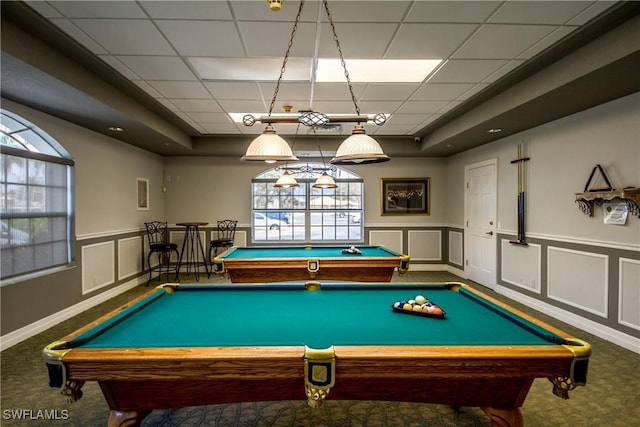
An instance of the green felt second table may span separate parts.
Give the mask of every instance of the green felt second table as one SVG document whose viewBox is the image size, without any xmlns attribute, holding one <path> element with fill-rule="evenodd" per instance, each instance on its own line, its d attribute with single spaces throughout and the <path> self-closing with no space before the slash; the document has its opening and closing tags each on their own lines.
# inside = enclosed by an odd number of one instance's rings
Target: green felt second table
<svg viewBox="0 0 640 427">
<path fill-rule="evenodd" d="M 232 283 L 256 283 L 311 280 L 325 280 L 371 282 L 390 282 L 394 271 L 404 274 L 409 267 L 410 257 L 381 246 L 356 246 L 360 253 L 343 253 L 352 248 L 348 245 L 344 246 L 319 246 L 306 245 L 302 246 L 266 246 L 232 247 L 214 258 L 212 270 L 220 276 L 228 275 Z"/>
<path fill-rule="evenodd" d="M 44 354 L 52 386 L 59 387 L 71 398 L 78 398 L 84 381 L 98 381 L 110 408 L 109 426 L 137 424 L 152 409 L 234 402 L 307 399 L 315 407 L 325 398 L 351 400 L 393 400 L 482 407 L 496 426 L 522 426 L 521 407 L 534 378 L 550 378 L 555 393 L 566 398 L 569 390 L 586 382 L 590 345 L 460 283 L 433 284 L 415 283 L 312 283 L 217 285 L 164 285 L 45 348 Z M 432 318 L 393 312 L 392 303 L 414 298 L 419 293 L 446 310 L 445 318 Z"/>
</svg>

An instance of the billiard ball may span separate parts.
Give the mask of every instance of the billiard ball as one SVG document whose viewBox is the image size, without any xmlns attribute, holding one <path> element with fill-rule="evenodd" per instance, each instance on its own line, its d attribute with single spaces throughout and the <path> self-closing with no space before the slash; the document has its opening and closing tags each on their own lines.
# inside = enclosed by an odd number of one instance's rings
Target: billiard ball
<svg viewBox="0 0 640 427">
<path fill-rule="evenodd" d="M 424 296 L 420 295 L 419 295 L 415 297 L 415 302 L 420 305 L 421 305 L 427 302 L 427 300 Z"/>
</svg>

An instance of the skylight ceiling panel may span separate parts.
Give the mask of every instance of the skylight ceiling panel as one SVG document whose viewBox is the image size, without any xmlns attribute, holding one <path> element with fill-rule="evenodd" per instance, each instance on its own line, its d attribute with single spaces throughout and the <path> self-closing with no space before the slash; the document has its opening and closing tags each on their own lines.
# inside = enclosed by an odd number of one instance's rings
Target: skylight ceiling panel
<svg viewBox="0 0 640 427">
<path fill-rule="evenodd" d="M 469 59 L 484 59 L 488 58 L 495 59 L 509 59 L 514 58 L 521 54 L 556 29 L 558 27 L 547 25 L 516 25 L 491 24 L 484 25 L 477 31 L 456 51 L 452 58 Z"/>
<path fill-rule="evenodd" d="M 191 57 L 187 59 L 201 79 L 206 80 L 259 81 L 277 81 L 282 65 L 282 58 L 222 58 L 200 57 Z M 289 58 L 287 63 L 286 80 L 293 80 L 310 81 L 311 75 L 311 58 Z"/>
<path fill-rule="evenodd" d="M 211 96 L 204 86 L 199 82 L 164 81 L 149 81 L 147 82 L 165 98 L 211 99 Z"/>
<path fill-rule="evenodd" d="M 179 1 L 140 1 L 139 3 L 152 19 L 189 19 L 200 20 L 204 19 L 219 20 L 232 20 L 233 18 L 227 1 L 191 1 L 181 0 Z"/>
<path fill-rule="evenodd" d="M 500 1 L 416 1 L 405 19 L 405 22 L 432 22 L 455 23 L 482 23 L 504 2 Z"/>
<path fill-rule="evenodd" d="M 500 68 L 509 62 L 506 60 L 483 60 L 479 59 L 475 60 L 470 59 L 466 60 L 448 60 L 438 71 L 438 72 L 429 79 L 429 83 L 475 83 L 483 80 L 495 72 Z"/>
<path fill-rule="evenodd" d="M 550 24 L 561 25 L 570 20 L 581 13 L 593 3 L 592 1 L 562 1 L 555 0 L 551 1 L 509 1 L 504 3 L 487 21 L 493 23 L 530 24 Z"/>
<path fill-rule="evenodd" d="M 73 23 L 113 55 L 175 55 L 175 51 L 155 26 L 149 20 L 123 19 L 74 19 Z"/>
<path fill-rule="evenodd" d="M 479 26 L 476 24 L 423 24 L 412 23 L 401 25 L 397 33 L 393 39 L 384 58 L 414 58 L 437 59 L 446 59 L 458 49 L 473 33 Z"/>
<path fill-rule="evenodd" d="M 239 22 L 238 24 L 242 38 L 246 46 L 248 56 L 265 57 L 275 57 L 280 58 L 280 63 L 286 52 L 292 29 L 292 24 L 288 22 Z M 314 53 L 315 43 L 316 23 L 302 23 L 298 25 L 292 47 L 290 52 L 290 56 L 295 57 L 312 57 Z M 230 56 L 241 56 L 238 51 L 235 55 L 227 55 Z"/>
<path fill-rule="evenodd" d="M 244 48 L 234 22 L 228 21 L 196 21 L 174 20 L 157 20 L 156 24 L 179 54 L 183 56 L 210 56 L 233 57 L 240 57 L 244 56 Z"/>
<path fill-rule="evenodd" d="M 116 58 L 132 71 L 145 80 L 173 80 L 194 81 L 198 79 L 186 65 L 182 59 L 176 56 L 117 56 Z"/>
</svg>

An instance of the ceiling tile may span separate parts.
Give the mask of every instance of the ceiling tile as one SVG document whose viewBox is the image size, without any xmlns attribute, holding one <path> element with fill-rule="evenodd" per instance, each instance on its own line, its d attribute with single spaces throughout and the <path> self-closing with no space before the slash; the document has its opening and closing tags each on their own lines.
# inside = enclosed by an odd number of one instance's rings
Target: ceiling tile
<svg viewBox="0 0 640 427">
<path fill-rule="evenodd" d="M 282 59 L 278 58 L 222 58 L 200 57 L 191 57 L 187 59 L 191 65 L 201 78 L 205 80 L 236 80 L 277 81 L 281 71 L 282 63 Z M 311 69 L 311 58 L 289 58 L 284 77 L 287 80 L 296 80 L 309 81 Z"/>
<path fill-rule="evenodd" d="M 184 63 L 182 59 L 178 57 L 160 56 L 117 56 L 116 58 L 120 61 L 127 67 L 138 75 L 143 79 L 148 80 L 197 80 L 196 77 Z"/>
<path fill-rule="evenodd" d="M 512 71 L 521 65 L 526 61 L 524 60 L 512 60 L 503 66 L 486 78 L 481 81 L 487 83 L 491 83 L 496 81 L 500 78 Z"/>
<path fill-rule="evenodd" d="M 475 83 L 483 80 L 503 66 L 507 64 L 507 60 L 449 60 L 444 64 L 436 74 L 429 79 L 428 83 Z"/>
<path fill-rule="evenodd" d="M 82 2 L 78 1 L 57 1 L 50 1 L 49 4 L 69 18 L 146 18 L 144 12 L 135 1 L 130 0 L 124 1 L 86 1 Z"/>
<path fill-rule="evenodd" d="M 339 101 L 340 100 L 352 100 L 351 95 L 345 78 L 345 81 L 340 83 L 330 83 L 328 82 L 316 83 L 314 87 L 314 100 L 322 101 L 333 100 Z M 357 100 L 362 97 L 367 85 L 362 83 L 352 83 L 353 92 Z"/>
<path fill-rule="evenodd" d="M 171 55 L 176 53 L 151 21 L 139 20 L 90 19 L 74 19 L 73 23 L 80 28 L 94 40 L 112 54 L 117 55 Z"/>
<path fill-rule="evenodd" d="M 203 85 L 199 82 L 162 81 L 149 81 L 148 83 L 161 94 L 164 98 L 180 98 L 203 99 L 210 99 L 211 97 Z"/>
<path fill-rule="evenodd" d="M 556 0 L 550 1 L 538 1 L 507 1 L 489 18 L 488 22 L 495 23 L 539 24 L 553 24 L 560 25 L 565 23 L 589 7 L 592 1 L 560 1 Z"/>
<path fill-rule="evenodd" d="M 393 36 L 397 30 L 399 24 L 393 23 L 343 23 L 341 24 L 335 24 L 336 32 L 345 59 L 355 58 L 366 59 L 372 59 L 383 58 L 386 50 Z M 324 23 L 321 28 L 319 51 L 319 58 L 338 58 L 339 56 L 336 44 L 334 40 L 330 26 Z"/>
<path fill-rule="evenodd" d="M 576 29 L 577 27 L 562 26 L 564 27 L 558 27 L 557 29 L 541 40 L 533 45 L 528 49 L 521 53 L 518 58 L 528 59 L 533 57 L 537 54 L 546 49 L 552 45 L 568 35 Z"/>
<path fill-rule="evenodd" d="M 233 1 L 229 2 L 231 9 L 238 20 L 245 21 L 274 21 L 289 22 L 292 27 L 299 8 L 300 1 L 294 0 L 286 0 L 286 5 L 279 11 L 275 12 L 270 10 L 268 3 L 263 0 L 244 0 L 242 1 Z M 316 21 L 318 14 L 320 2 L 316 1 L 306 1 L 303 10 L 301 18 L 302 21 Z"/>
<path fill-rule="evenodd" d="M 230 21 L 222 21 L 213 23 L 208 21 L 161 20 L 155 23 L 180 55 L 187 56 L 227 56 L 238 57 L 245 56 L 245 52 L 234 23 Z"/>
<path fill-rule="evenodd" d="M 402 103 L 401 101 L 385 100 L 387 101 L 358 101 L 358 105 L 362 114 L 374 114 L 381 113 L 390 114 L 394 112 L 398 109 Z"/>
<path fill-rule="evenodd" d="M 607 9 L 617 4 L 617 2 L 606 0 L 601 0 L 594 3 L 589 7 L 572 19 L 566 23 L 569 25 L 583 25 L 603 12 Z"/>
<path fill-rule="evenodd" d="M 500 1 L 452 1 L 416 1 L 411 9 L 409 14 L 405 19 L 406 22 L 417 22 L 476 23 L 482 23 L 495 11 L 502 2 Z"/>
<path fill-rule="evenodd" d="M 190 118 L 196 122 L 203 124 L 204 123 L 220 123 L 231 124 L 232 122 L 228 115 L 226 113 L 218 112 L 187 112 L 187 114 Z"/>
<path fill-rule="evenodd" d="M 135 73 L 116 58 L 112 56 L 108 55 L 99 55 L 100 59 L 101 59 L 110 66 L 125 77 L 130 80 L 137 80 L 141 77 Z"/>
<path fill-rule="evenodd" d="M 424 119 L 424 114 L 420 113 L 410 114 L 402 114 L 398 113 L 392 115 L 386 122 L 383 126 L 392 125 L 404 125 L 409 124 L 414 126 L 420 124 Z"/>
<path fill-rule="evenodd" d="M 70 21 L 66 19 L 54 19 L 50 20 L 55 24 L 61 29 L 85 47 L 95 54 L 104 54 L 108 53 L 105 49 L 88 36 L 87 34 L 83 32 L 76 26 Z"/>
<path fill-rule="evenodd" d="M 408 135 L 415 126 L 410 124 L 400 124 L 396 125 L 390 124 L 386 124 L 368 133 L 372 135 Z"/>
<path fill-rule="evenodd" d="M 328 3 L 330 12 L 334 23 L 347 22 L 351 23 L 364 22 L 389 22 L 400 21 L 408 11 L 409 5 L 413 2 L 407 1 L 344 1 L 329 1 Z M 328 21 L 324 7 L 322 7 L 321 18 L 324 21 Z"/>
<path fill-rule="evenodd" d="M 143 90 L 154 98 L 158 99 L 163 97 L 163 95 L 145 81 L 139 80 L 134 80 L 133 83 L 135 84 Z"/>
<path fill-rule="evenodd" d="M 535 25 L 513 25 L 491 24 L 489 25 L 483 25 L 477 32 L 458 49 L 452 57 L 459 59 L 487 58 L 496 59 L 509 59 L 514 58 L 526 50 L 532 45 L 536 43 L 557 28 L 553 26 Z"/>
<path fill-rule="evenodd" d="M 442 108 L 450 102 L 448 101 L 408 101 L 402 104 L 403 105 L 394 112 L 400 114 L 414 113 L 431 114 L 438 112 Z"/>
<path fill-rule="evenodd" d="M 394 38 L 385 56 L 387 58 L 411 58 L 444 59 L 449 57 L 478 27 L 478 25 L 472 24 L 403 24 Z"/>
<path fill-rule="evenodd" d="M 220 104 L 224 111 L 232 113 L 248 113 L 252 114 L 256 113 L 260 115 L 267 115 L 268 108 L 262 100 L 219 100 L 218 103 Z"/>
<path fill-rule="evenodd" d="M 158 19 L 188 19 L 201 20 L 205 19 L 220 20 L 229 20 L 233 18 L 227 2 L 221 1 L 190 1 L 182 0 L 180 1 L 141 1 L 139 2 L 143 9 L 148 13 L 151 18 Z"/>
<path fill-rule="evenodd" d="M 284 58 L 291 35 L 292 27 L 292 23 L 272 22 L 239 22 L 238 25 L 241 36 L 246 46 L 247 54 L 251 56 L 264 57 L 277 57 Z M 316 23 L 300 23 L 294 36 L 294 41 L 290 52 L 290 56 L 295 57 L 312 57 L 314 53 L 315 43 Z"/>
<path fill-rule="evenodd" d="M 262 95 L 259 89 L 258 83 L 254 82 L 214 82 L 208 81 L 203 83 L 215 99 L 261 99 Z"/>
<path fill-rule="evenodd" d="M 469 83 L 450 83 L 427 83 L 421 87 L 412 95 L 410 99 L 415 101 L 424 100 L 454 100 L 473 87 L 473 84 Z"/>
<path fill-rule="evenodd" d="M 363 95 L 359 99 L 363 101 L 400 100 L 405 100 L 415 91 L 420 87 L 420 84 L 408 83 L 387 84 L 377 83 L 370 83 L 367 87 Z"/>
<path fill-rule="evenodd" d="M 162 98 L 158 99 L 155 100 L 164 106 L 164 107 L 173 112 L 178 112 L 179 110 L 172 102 L 166 99 Z"/>
<path fill-rule="evenodd" d="M 205 133 L 210 134 L 230 134 L 228 133 L 234 134 L 238 132 L 237 126 L 232 123 L 214 123 L 204 122 L 199 125 L 204 129 Z"/>
<path fill-rule="evenodd" d="M 294 109 L 295 110 L 308 108 L 309 101 L 311 94 L 311 84 L 307 82 L 281 82 L 276 98 L 277 104 L 273 112 L 279 112 L 283 111 L 277 105 L 293 105 Z M 260 88 L 266 102 L 271 102 L 276 87 L 276 83 L 264 82 L 259 84 Z M 304 101 L 304 103 L 290 104 L 293 100 L 300 101 Z"/>
<path fill-rule="evenodd" d="M 208 113 L 217 112 L 221 112 L 222 110 L 219 104 L 215 100 L 205 99 L 170 99 L 171 102 L 180 110 L 187 113 L 198 112 L 204 112 Z"/>
</svg>

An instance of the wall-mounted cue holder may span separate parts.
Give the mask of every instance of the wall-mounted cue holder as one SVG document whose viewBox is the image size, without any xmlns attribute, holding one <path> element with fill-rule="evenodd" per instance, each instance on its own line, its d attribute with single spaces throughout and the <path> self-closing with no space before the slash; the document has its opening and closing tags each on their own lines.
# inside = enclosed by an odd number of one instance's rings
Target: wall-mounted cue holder
<svg viewBox="0 0 640 427">
<path fill-rule="evenodd" d="M 632 215 L 640 217 L 640 187 L 628 187 L 621 190 L 615 190 L 611 184 L 603 168 L 598 164 L 593 169 L 589 177 L 582 193 L 575 193 L 576 198 L 579 208 L 583 213 L 592 217 L 594 216 L 594 206 L 600 206 L 606 202 L 624 202 Z M 607 186 L 608 187 L 596 189 L 590 189 L 591 183 L 596 173 L 599 171 Z"/>
</svg>

